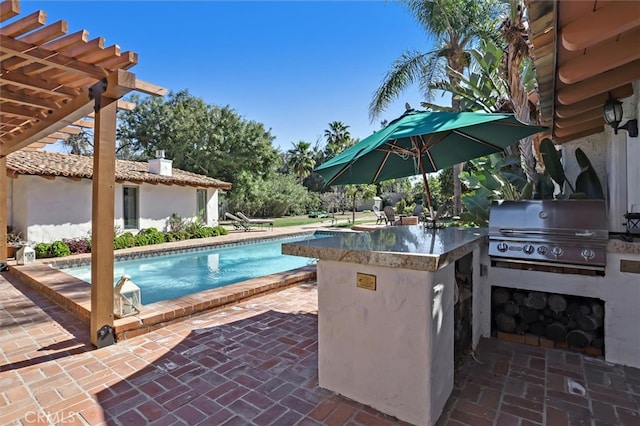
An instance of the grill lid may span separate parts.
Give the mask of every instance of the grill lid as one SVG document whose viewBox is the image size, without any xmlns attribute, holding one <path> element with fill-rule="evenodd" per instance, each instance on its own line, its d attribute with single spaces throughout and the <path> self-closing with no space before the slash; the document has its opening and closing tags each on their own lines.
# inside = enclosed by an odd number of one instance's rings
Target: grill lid
<svg viewBox="0 0 640 426">
<path fill-rule="evenodd" d="M 606 248 L 608 240 L 606 205 L 604 200 L 534 200 L 530 201 L 502 201 L 493 204 L 490 209 L 489 232 L 489 254 L 493 260 L 497 258 L 503 261 L 543 265 L 553 264 L 570 267 L 603 271 L 606 263 Z"/>
<path fill-rule="evenodd" d="M 567 238 L 593 238 L 608 239 L 608 229 L 605 200 L 531 200 L 529 201 L 501 201 L 492 205 L 490 211 L 489 230 L 490 234 L 506 236 L 548 237 Z"/>
</svg>

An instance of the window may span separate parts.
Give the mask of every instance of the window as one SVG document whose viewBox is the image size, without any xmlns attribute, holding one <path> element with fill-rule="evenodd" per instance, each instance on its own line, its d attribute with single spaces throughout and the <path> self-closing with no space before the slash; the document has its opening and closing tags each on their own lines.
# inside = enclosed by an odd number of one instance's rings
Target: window
<svg viewBox="0 0 640 426">
<path fill-rule="evenodd" d="M 207 189 L 196 189 L 196 215 L 202 222 L 206 224 L 207 220 Z"/>
<path fill-rule="evenodd" d="M 138 229 L 139 214 L 138 197 L 138 187 L 132 187 L 125 186 L 123 189 L 123 209 L 124 229 Z"/>
</svg>

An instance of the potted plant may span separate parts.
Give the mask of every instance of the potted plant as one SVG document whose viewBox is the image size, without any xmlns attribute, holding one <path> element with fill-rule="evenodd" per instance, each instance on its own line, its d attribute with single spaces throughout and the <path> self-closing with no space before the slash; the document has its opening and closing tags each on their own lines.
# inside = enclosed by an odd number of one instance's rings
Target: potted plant
<svg viewBox="0 0 640 426">
<path fill-rule="evenodd" d="M 7 258 L 15 258 L 15 254 L 17 250 L 23 246 L 26 242 L 22 239 L 22 235 L 20 232 L 16 232 L 13 226 L 7 226 Z"/>
</svg>

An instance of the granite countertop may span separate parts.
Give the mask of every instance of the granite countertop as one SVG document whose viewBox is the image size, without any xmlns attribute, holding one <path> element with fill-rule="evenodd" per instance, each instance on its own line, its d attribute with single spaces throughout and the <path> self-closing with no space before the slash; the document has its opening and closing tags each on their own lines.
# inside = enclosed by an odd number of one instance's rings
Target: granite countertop
<svg viewBox="0 0 640 426">
<path fill-rule="evenodd" d="M 607 251 L 612 253 L 627 254 L 640 254 L 640 235 L 634 234 L 630 241 L 625 241 L 622 236 L 615 236 L 609 239 L 607 249 Z"/>
<path fill-rule="evenodd" d="M 325 238 L 282 244 L 282 254 L 315 258 L 322 260 L 331 260 L 352 263 L 426 271 L 435 271 L 464 256 L 482 244 L 486 244 L 488 232 L 486 228 L 463 228 L 453 227 L 433 230 L 414 225 L 389 227 L 370 232 L 348 234 Z"/>
</svg>

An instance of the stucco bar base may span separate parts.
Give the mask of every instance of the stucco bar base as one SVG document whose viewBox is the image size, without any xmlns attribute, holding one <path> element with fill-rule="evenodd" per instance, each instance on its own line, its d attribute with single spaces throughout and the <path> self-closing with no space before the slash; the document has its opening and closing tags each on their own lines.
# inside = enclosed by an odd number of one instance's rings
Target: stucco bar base
<svg viewBox="0 0 640 426">
<path fill-rule="evenodd" d="M 453 319 L 454 263 L 433 272 L 320 260 L 318 264 L 318 284 L 319 382 L 321 386 L 413 424 L 430 425 L 436 422 L 453 388 L 454 362 Z M 376 276 L 376 289 L 372 290 L 356 287 L 357 272 Z"/>
<path fill-rule="evenodd" d="M 340 235 L 335 237 L 283 244 L 282 251 L 286 254 L 318 258 L 318 313 L 319 382 L 321 386 L 408 422 L 419 425 L 431 425 L 436 422 L 453 388 L 454 368 L 454 308 L 455 262 L 473 252 L 475 265 L 480 245 L 486 241 L 486 229 L 452 228 L 426 230 L 420 226 L 393 226 L 371 232 Z M 358 273 L 375 276 L 375 289 L 358 286 Z"/>
</svg>

